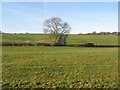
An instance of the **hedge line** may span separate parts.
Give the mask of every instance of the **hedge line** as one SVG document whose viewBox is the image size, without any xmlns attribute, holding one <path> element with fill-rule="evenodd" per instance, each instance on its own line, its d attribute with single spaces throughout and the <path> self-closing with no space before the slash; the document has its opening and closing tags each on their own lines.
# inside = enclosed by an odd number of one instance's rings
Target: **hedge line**
<svg viewBox="0 0 120 90">
<path fill-rule="evenodd" d="M 34 44 L 30 43 L 0 43 L 0 46 L 51 46 L 51 44 L 47 43 L 38 43 Z"/>
<path fill-rule="evenodd" d="M 97 45 L 92 43 L 80 44 L 69 44 L 63 45 L 57 44 L 43 43 L 34 43 L 36 44 L 28 43 L 0 43 L 0 46 L 63 46 L 76 47 L 120 47 L 120 45 Z"/>
</svg>

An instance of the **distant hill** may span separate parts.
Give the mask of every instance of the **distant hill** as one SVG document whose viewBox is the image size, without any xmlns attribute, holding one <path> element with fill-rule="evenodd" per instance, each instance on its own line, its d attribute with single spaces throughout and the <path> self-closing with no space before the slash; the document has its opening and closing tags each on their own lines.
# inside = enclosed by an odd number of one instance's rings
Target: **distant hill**
<svg viewBox="0 0 120 90">
<path fill-rule="evenodd" d="M 118 45 L 118 36 L 114 35 L 84 35 L 70 34 L 69 36 L 68 34 L 67 43 L 68 44 L 79 44 L 92 43 L 96 44 L 111 45 Z M 2 43 L 52 43 L 50 44 L 54 43 L 54 39 L 47 34 L 3 34 L 2 37 Z"/>
</svg>

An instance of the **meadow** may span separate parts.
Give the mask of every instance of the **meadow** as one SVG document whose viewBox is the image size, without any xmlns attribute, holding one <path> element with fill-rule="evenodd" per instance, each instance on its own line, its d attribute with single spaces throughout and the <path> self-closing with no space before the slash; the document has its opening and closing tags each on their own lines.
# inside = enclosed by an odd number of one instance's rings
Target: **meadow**
<svg viewBox="0 0 120 90">
<path fill-rule="evenodd" d="M 72 34 L 68 35 L 67 41 L 66 39 L 67 44 L 79 44 L 92 43 L 96 44 L 109 45 L 118 45 L 118 36 L 114 35 L 83 35 Z M 2 43 L 49 43 L 53 44 L 54 42 L 54 38 L 50 37 L 50 35 L 44 34 L 3 34 L 2 37 Z"/>
<path fill-rule="evenodd" d="M 3 89 L 8 88 L 117 88 L 118 82 L 118 48 L 90 48 L 70 47 L 55 47 L 49 46 L 51 47 L 43 46 L 25 46 L 20 47 L 2 47 L 2 70 L 3 82 L 2 80 Z M 113 43 L 114 45 L 114 41 L 112 42 L 107 42 L 109 43 Z"/>
</svg>

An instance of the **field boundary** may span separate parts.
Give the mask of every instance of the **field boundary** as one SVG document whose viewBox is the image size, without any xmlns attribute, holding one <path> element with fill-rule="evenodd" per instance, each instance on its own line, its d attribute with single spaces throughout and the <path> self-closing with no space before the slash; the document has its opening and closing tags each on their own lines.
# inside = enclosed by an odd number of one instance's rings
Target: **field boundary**
<svg viewBox="0 0 120 90">
<path fill-rule="evenodd" d="M 34 43 L 36 44 L 30 43 L 0 43 L 0 46 L 62 46 L 75 47 L 120 47 L 120 45 L 109 45 L 95 44 L 91 43 L 81 44 L 69 44 L 63 45 L 57 44 L 43 43 Z"/>
</svg>

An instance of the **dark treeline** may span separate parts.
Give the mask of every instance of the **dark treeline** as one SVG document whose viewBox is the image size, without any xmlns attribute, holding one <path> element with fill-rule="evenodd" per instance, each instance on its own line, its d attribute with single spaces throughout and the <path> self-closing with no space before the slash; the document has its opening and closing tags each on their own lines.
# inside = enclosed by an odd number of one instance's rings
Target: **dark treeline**
<svg viewBox="0 0 120 90">
<path fill-rule="evenodd" d="M 84 33 L 86 34 L 80 33 L 77 35 L 120 35 L 120 32 L 102 32 L 104 31 L 100 32 L 92 31 L 94 32 L 88 33 Z M 23 33 L 7 33 L 0 31 L 0 34 L 45 34 L 43 33 L 27 33 L 29 32 Z"/>
<path fill-rule="evenodd" d="M 82 34 L 84 35 L 120 35 L 120 32 L 101 32 L 97 33 L 95 30 L 94 32 L 90 33 Z M 83 33 L 79 33 L 79 35 L 83 35 L 81 34 Z"/>
</svg>

